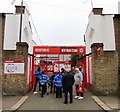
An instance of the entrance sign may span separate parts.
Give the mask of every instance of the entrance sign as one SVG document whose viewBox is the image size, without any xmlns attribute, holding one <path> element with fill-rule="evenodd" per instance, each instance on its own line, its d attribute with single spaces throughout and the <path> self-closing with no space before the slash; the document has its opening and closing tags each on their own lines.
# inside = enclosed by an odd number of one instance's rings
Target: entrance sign
<svg viewBox="0 0 120 112">
<path fill-rule="evenodd" d="M 85 46 L 73 46 L 71 47 L 72 46 L 69 47 L 65 46 L 67 47 L 62 47 L 48 46 L 33 46 L 33 54 L 85 54 Z"/>
<path fill-rule="evenodd" d="M 60 52 L 60 49 L 56 47 L 52 47 L 44 46 L 33 46 L 33 54 L 57 54 Z M 54 53 L 54 52 L 55 52 L 56 53 Z"/>
<path fill-rule="evenodd" d="M 81 46 L 77 47 L 68 47 L 60 48 L 60 54 L 85 54 L 85 47 Z"/>
<path fill-rule="evenodd" d="M 7 74 L 24 74 L 24 60 L 6 60 L 4 63 L 4 73 Z"/>
</svg>

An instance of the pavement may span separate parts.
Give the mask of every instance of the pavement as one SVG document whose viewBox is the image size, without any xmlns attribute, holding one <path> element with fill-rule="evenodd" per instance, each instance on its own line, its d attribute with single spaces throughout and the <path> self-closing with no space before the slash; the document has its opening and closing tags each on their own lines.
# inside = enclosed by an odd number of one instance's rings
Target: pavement
<svg viewBox="0 0 120 112">
<path fill-rule="evenodd" d="M 104 109 L 102 110 L 109 111 L 116 111 L 117 112 L 119 110 L 120 112 L 119 108 L 120 110 L 119 105 L 120 107 L 118 96 L 92 96 L 92 97 L 98 105 L 102 108 Z"/>
<path fill-rule="evenodd" d="M 110 111 L 115 112 L 120 112 L 120 109 L 119 111 L 120 107 L 119 108 L 120 104 L 118 104 L 119 100 L 118 102 L 118 96 L 94 96 L 92 93 L 91 95 L 92 99 L 104 110 L 107 112 L 107 111 L 110 112 L 108 111 L 112 112 Z M 29 93 L 25 96 L 3 96 L 2 99 L 2 110 L 12 110 L 10 111 L 17 110 L 19 107 L 20 109 L 20 106 L 24 104 L 24 103 L 28 98 L 33 96 L 33 94 L 29 94 Z"/>
</svg>

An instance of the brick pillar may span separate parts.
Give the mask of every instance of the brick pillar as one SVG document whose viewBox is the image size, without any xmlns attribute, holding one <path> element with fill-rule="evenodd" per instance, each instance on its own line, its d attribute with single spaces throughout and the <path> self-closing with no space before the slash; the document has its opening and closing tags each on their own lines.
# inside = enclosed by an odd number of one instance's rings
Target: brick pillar
<svg viewBox="0 0 120 112">
<path fill-rule="evenodd" d="M 0 16 L 0 97 L 2 97 L 2 75 L 3 73 L 2 68 L 3 70 L 2 61 L 2 55 L 3 45 L 4 31 L 5 18 L 4 14 L 1 13 Z M 2 100 L 0 100 L 0 104 L 2 104 Z M 1 108 L 0 107 L 0 109 L 1 109 Z"/>
<path fill-rule="evenodd" d="M 4 50 L 3 54 L 4 56 L 3 55 L 3 60 L 10 60 L 8 61 L 17 60 L 23 60 L 24 62 L 24 73 L 20 74 L 22 73 L 6 73 L 2 72 L 4 73 L 2 78 L 3 86 L 2 85 L 3 89 L 3 93 L 5 93 L 7 95 L 25 95 L 28 90 L 27 82 L 28 66 L 28 44 L 25 42 L 17 42 L 16 47 L 17 45 L 17 49 L 15 50 Z M 4 66 L 4 61 L 3 64 Z M 3 70 L 4 72 L 4 69 Z"/>
<path fill-rule="evenodd" d="M 118 74 L 119 84 L 118 82 L 119 86 L 119 95 L 120 93 L 120 14 L 116 14 L 113 19 L 114 23 L 114 25 L 115 37 L 116 49 L 118 53 Z"/>
<path fill-rule="evenodd" d="M 116 94 L 118 91 L 118 56 L 117 52 L 111 51 L 103 51 L 103 44 L 101 43 L 95 43 L 91 45 L 92 56 L 91 60 L 92 62 L 92 76 L 93 92 L 97 95 L 109 95 Z"/>
<path fill-rule="evenodd" d="M 25 42 L 17 42 L 16 47 L 17 45 L 16 54 L 16 59 L 24 60 L 25 65 L 24 68 L 24 76 L 18 78 L 20 78 L 21 79 L 18 84 L 20 84 L 21 89 L 18 89 L 18 92 L 22 94 L 25 94 L 27 92 L 28 88 L 27 89 L 28 85 L 27 87 L 27 81 L 28 67 L 28 44 Z"/>
<path fill-rule="evenodd" d="M 5 17 L 4 13 L 1 13 L 0 16 L 0 97 L 3 97 L 1 96 L 2 94 L 2 81 L 3 67 L 3 63 L 2 65 L 3 59 L 3 44 L 4 40 L 3 42 L 4 38 L 4 34 L 5 24 Z M 0 103 L 1 103 L 1 102 L 0 101 Z"/>
</svg>

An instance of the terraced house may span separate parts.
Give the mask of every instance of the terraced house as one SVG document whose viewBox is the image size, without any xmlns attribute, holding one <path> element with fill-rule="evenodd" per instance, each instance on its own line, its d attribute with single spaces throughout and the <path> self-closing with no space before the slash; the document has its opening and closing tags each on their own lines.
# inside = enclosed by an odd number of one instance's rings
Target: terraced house
<svg viewBox="0 0 120 112">
<path fill-rule="evenodd" d="M 21 7 L 22 6 L 15 6 L 15 13 L 1 13 L 0 16 L 0 40 L 1 44 L 0 45 L 1 51 L 0 55 L 1 59 L 0 63 L 2 67 L 0 69 L 2 76 L 2 88 L 3 94 L 10 95 L 24 94 L 30 89 L 31 85 L 30 86 L 31 78 L 31 61 L 32 55 L 31 57 L 32 51 L 32 46 L 36 44 L 32 39 L 32 32 L 31 25 L 29 19 L 29 12 L 25 6 Z M 21 37 L 21 42 L 19 42 L 20 27 L 20 23 L 21 9 L 22 9 L 22 18 Z"/>
<path fill-rule="evenodd" d="M 90 78 L 89 82 L 89 86 L 93 89 L 94 93 L 102 94 L 104 95 L 117 94 L 118 90 L 118 84 L 120 76 L 120 14 L 104 14 L 102 13 L 103 9 L 101 8 L 93 8 L 93 9 L 89 16 L 89 20 L 87 28 L 85 33 L 86 47 L 86 51 L 87 55 L 86 59 L 87 65 L 87 74 Z"/>
</svg>

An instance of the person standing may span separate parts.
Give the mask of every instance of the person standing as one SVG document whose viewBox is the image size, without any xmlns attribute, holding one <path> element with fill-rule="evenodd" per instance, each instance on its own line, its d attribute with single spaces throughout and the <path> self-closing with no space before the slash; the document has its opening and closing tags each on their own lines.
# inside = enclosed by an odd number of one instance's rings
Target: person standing
<svg viewBox="0 0 120 112">
<path fill-rule="evenodd" d="M 63 76 L 62 79 L 63 89 L 65 98 L 64 103 L 65 104 L 69 103 L 68 102 L 68 91 L 70 95 L 70 103 L 73 103 L 73 85 L 75 81 L 74 78 L 74 76 L 67 68 L 66 71 L 65 71 Z"/>
<path fill-rule="evenodd" d="M 79 68 L 79 69 L 82 74 L 83 80 L 82 82 L 84 83 L 84 73 L 82 69 L 82 67 Z"/>
<path fill-rule="evenodd" d="M 55 75 L 53 74 L 50 78 L 50 93 L 51 95 L 54 91 L 55 94 L 55 87 L 53 82 Z"/>
<path fill-rule="evenodd" d="M 80 84 L 81 86 L 83 82 L 83 76 L 80 70 L 78 69 L 80 68 L 75 68 L 75 75 L 74 76 L 75 80 L 75 84 L 76 94 L 75 98 L 82 99 L 83 99 L 83 93 L 82 93 L 77 92 L 77 90 Z M 81 94 L 81 97 L 80 95 Z"/>
<path fill-rule="evenodd" d="M 65 69 L 63 68 L 61 68 L 61 74 L 64 75 L 65 71 Z"/>
<path fill-rule="evenodd" d="M 59 98 L 57 97 L 62 98 L 62 74 L 60 72 L 58 75 L 54 77 L 54 84 L 56 88 L 56 98 Z"/>
<path fill-rule="evenodd" d="M 47 91 L 47 84 L 49 80 L 49 78 L 43 71 L 41 75 L 39 75 L 39 81 L 42 87 L 41 97 L 45 96 L 44 95 Z"/>
<path fill-rule="evenodd" d="M 35 74 L 35 83 L 33 91 L 35 95 L 36 93 L 37 95 L 36 86 L 37 88 L 37 83 L 39 83 L 39 90 L 40 92 L 40 88 L 41 86 L 39 82 L 39 75 L 41 75 L 42 71 L 40 68 L 41 67 L 38 67 L 34 74 Z"/>
<path fill-rule="evenodd" d="M 62 75 L 63 76 L 65 72 L 65 69 L 63 68 L 59 69 L 62 71 L 60 71 Z M 63 89 L 64 90 L 64 86 L 63 88 L 62 92 L 63 90 L 63 94 L 64 92 Z"/>
</svg>

